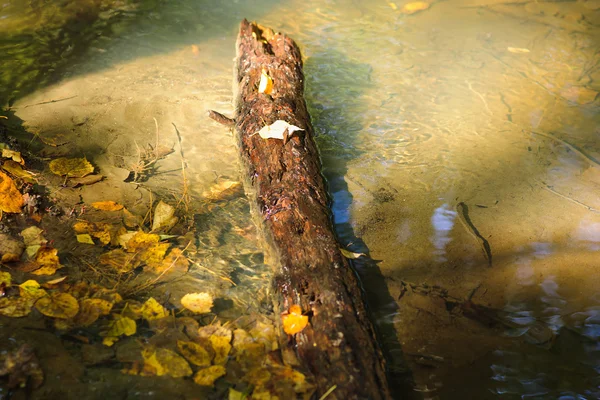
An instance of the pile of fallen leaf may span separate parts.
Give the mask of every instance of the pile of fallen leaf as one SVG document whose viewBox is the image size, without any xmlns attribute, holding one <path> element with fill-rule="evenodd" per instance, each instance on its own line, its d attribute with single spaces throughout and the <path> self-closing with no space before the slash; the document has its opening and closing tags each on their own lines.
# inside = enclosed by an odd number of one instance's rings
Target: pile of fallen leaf
<svg viewBox="0 0 600 400">
<path fill-rule="evenodd" d="M 182 234 L 181 223 L 174 206 L 158 200 L 146 216 L 135 215 L 123 205 L 113 201 L 103 201 L 81 206 L 81 212 L 64 215 L 61 220 L 76 247 L 90 250 L 95 259 L 77 267 L 88 273 L 72 278 L 62 264 L 60 251 L 43 228 L 44 210 L 39 205 L 41 195 L 30 190 L 43 173 L 29 171 L 20 153 L 0 142 L 0 221 L 6 228 L 0 234 L 0 317 L 5 318 L 44 318 L 49 329 L 81 345 L 82 350 L 93 344 L 116 349 L 105 362 L 120 366 L 123 373 L 145 376 L 168 376 L 175 379 L 192 379 L 198 386 L 215 387 L 214 392 L 232 399 L 310 398 L 315 388 L 304 375 L 293 368 L 278 343 L 279 329 L 273 320 L 261 315 L 244 316 L 233 321 L 222 321 L 213 312 L 213 294 L 201 291 L 162 301 L 146 295 L 145 301 L 140 299 L 155 286 L 187 273 L 191 264 L 189 257 L 195 251 L 194 236 Z M 44 375 L 34 349 L 44 343 L 25 343 L 7 350 L 0 358 L 0 377 L 7 376 L 8 388 L 26 387 L 34 390 L 44 383 Z M 64 179 L 61 186 L 70 188 L 93 184 L 104 179 L 86 158 L 58 158 L 48 162 L 48 171 Z M 286 334 L 293 335 L 302 331 L 309 322 L 299 306 L 293 306 L 282 317 L 281 326 Z M 238 193 L 241 186 L 238 181 L 222 180 L 203 194 L 206 201 L 223 201 Z M 129 339 L 136 338 L 133 352 L 119 350 L 132 347 Z M 169 234 L 173 229 L 180 234 Z"/>
</svg>

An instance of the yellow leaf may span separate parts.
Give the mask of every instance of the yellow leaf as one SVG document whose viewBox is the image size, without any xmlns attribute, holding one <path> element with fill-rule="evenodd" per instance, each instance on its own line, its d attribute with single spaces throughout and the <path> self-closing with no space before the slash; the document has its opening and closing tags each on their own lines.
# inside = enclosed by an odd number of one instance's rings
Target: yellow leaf
<svg viewBox="0 0 600 400">
<path fill-rule="evenodd" d="M 127 242 L 127 252 L 137 252 L 146 249 L 160 242 L 160 236 L 156 234 L 150 234 L 139 231 Z"/>
<path fill-rule="evenodd" d="M 175 378 L 186 377 L 192 375 L 192 371 L 187 361 L 176 353 L 167 349 L 160 348 L 156 349 L 146 349 L 142 351 L 142 355 L 145 365 L 145 370 L 148 365 L 150 371 L 153 371 L 158 376 L 168 375 Z"/>
<path fill-rule="evenodd" d="M 126 273 L 131 271 L 136 268 L 140 265 L 140 261 L 136 254 L 127 253 L 121 249 L 114 249 L 103 254 L 98 258 L 101 264 L 110 266 L 118 272 L 122 273 Z"/>
<path fill-rule="evenodd" d="M 284 331 L 289 335 L 293 335 L 303 330 L 307 326 L 309 317 L 302 315 L 302 311 L 300 306 L 296 305 L 291 305 L 288 314 L 282 317 L 283 327 Z"/>
<path fill-rule="evenodd" d="M 208 293 L 190 293 L 185 295 L 181 298 L 181 302 L 182 306 L 191 311 L 200 314 L 205 313 L 209 313 L 213 305 L 213 301 L 212 296 Z"/>
<path fill-rule="evenodd" d="M 211 365 L 211 361 L 212 357 L 206 349 L 201 345 L 197 343 L 189 341 L 184 341 L 178 340 L 177 345 L 179 352 L 191 363 L 198 366 L 206 367 Z"/>
<path fill-rule="evenodd" d="M 87 298 L 80 301 L 80 311 L 74 319 L 74 324 L 78 326 L 86 327 L 91 325 L 98 319 L 100 315 L 108 315 L 113 307 L 113 303 L 103 299 L 95 298 Z"/>
<path fill-rule="evenodd" d="M 258 92 L 260 93 L 271 94 L 273 87 L 273 81 L 271 77 L 270 77 L 265 69 L 262 69 Z"/>
<path fill-rule="evenodd" d="M 0 272 L 0 287 L 7 287 L 11 285 L 11 282 L 12 278 L 9 272 Z"/>
<path fill-rule="evenodd" d="M 133 319 L 116 314 L 113 314 L 114 319 L 108 323 L 108 330 L 101 332 L 101 336 L 118 337 L 123 335 L 130 336 L 136 333 L 137 329 L 136 323 Z"/>
<path fill-rule="evenodd" d="M 86 221 L 77 221 L 73 226 L 74 231 L 79 234 L 83 234 L 87 233 L 94 237 L 98 238 L 103 245 L 111 244 L 111 233 L 112 225 L 105 223 L 93 223 Z"/>
<path fill-rule="evenodd" d="M 163 259 L 160 263 L 152 263 L 148 262 L 148 268 L 153 272 L 157 274 L 162 273 L 168 270 L 168 272 L 185 272 L 188 270 L 189 262 L 187 258 L 183 254 L 182 249 L 174 248 L 169 252 L 168 256 Z M 144 269 L 146 271 L 148 270 Z"/>
<path fill-rule="evenodd" d="M 31 272 L 32 274 L 39 275 L 51 275 L 55 273 L 57 269 L 63 268 L 61 264 L 60 266 L 58 255 L 57 256 L 58 250 L 50 247 L 40 247 L 36 255 L 36 259 L 35 262 L 41 267 Z"/>
<path fill-rule="evenodd" d="M 75 316 L 79 310 L 79 305 L 76 299 L 71 295 L 67 293 L 53 293 L 48 296 L 42 297 L 35 302 L 35 307 L 43 314 L 50 317 L 67 319 Z"/>
<path fill-rule="evenodd" d="M 258 366 L 249 371 L 243 378 L 243 380 L 255 386 L 259 386 L 269 381 L 271 377 L 271 375 L 268 370 L 267 370 L 262 366 Z"/>
<path fill-rule="evenodd" d="M 24 200 L 22 194 L 18 190 L 15 185 L 12 179 L 7 175 L 0 171 L 0 211 L 11 213 L 20 213 L 21 209 L 24 204 Z"/>
<path fill-rule="evenodd" d="M 108 211 L 117 211 L 123 209 L 124 206 L 113 201 L 99 201 L 101 202 L 96 202 L 92 203 L 92 207 L 93 207 L 99 210 Z"/>
<path fill-rule="evenodd" d="M 95 244 L 92 238 L 89 234 L 85 233 L 87 234 L 77 234 L 76 237 L 78 242 L 81 243 L 94 245 Z"/>
<path fill-rule="evenodd" d="M 202 196 L 208 200 L 214 201 L 218 201 L 227 200 L 243 194 L 243 186 L 240 182 L 227 179 L 223 179 L 212 186 L 207 190 L 202 193 Z"/>
<path fill-rule="evenodd" d="M 159 303 L 155 299 L 151 297 L 143 305 L 141 310 L 143 318 L 149 321 L 164 318 L 169 316 L 168 311 Z"/>
<path fill-rule="evenodd" d="M 171 245 L 168 243 L 157 243 L 139 252 L 139 259 L 143 262 L 150 264 L 160 263 L 164 259 L 166 252 Z"/>
<path fill-rule="evenodd" d="M 36 183 L 37 181 L 33 173 L 23 169 L 21 164 L 14 161 L 8 160 L 2 164 L 2 169 L 8 172 L 14 176 L 21 179 L 26 182 L 32 184 Z"/>
<path fill-rule="evenodd" d="M 5 158 L 10 158 L 11 160 L 20 164 L 24 164 L 24 161 L 20 153 L 20 152 L 15 151 L 7 148 L 3 148 L 2 151 L 2 157 Z"/>
<path fill-rule="evenodd" d="M 304 129 L 300 128 L 285 121 L 281 120 L 278 120 L 273 123 L 260 129 L 257 133 L 264 139 L 272 138 L 279 139 L 284 139 L 284 135 L 287 130 L 288 133 L 288 137 L 292 136 L 295 131 L 303 131 Z"/>
<path fill-rule="evenodd" d="M 393 10 L 397 10 L 397 6 L 396 4 L 392 2 L 388 2 L 388 4 Z"/>
<path fill-rule="evenodd" d="M 51 172 L 55 174 L 55 175 L 80 178 L 92 173 L 94 171 L 94 167 L 84 158 L 59 158 L 51 161 L 49 165 Z"/>
<path fill-rule="evenodd" d="M 366 256 L 366 254 L 364 253 L 355 253 L 347 250 L 343 248 L 340 248 L 340 250 L 343 256 L 350 259 L 356 259 L 362 256 Z"/>
<path fill-rule="evenodd" d="M 105 337 L 104 337 L 102 341 L 103 345 L 110 347 L 119 340 L 119 337 L 109 336 Z"/>
<path fill-rule="evenodd" d="M 17 318 L 22 317 L 28 315 L 31 311 L 34 302 L 30 299 L 22 298 L 8 298 L 4 297 L 0 299 L 0 315 Z"/>
<path fill-rule="evenodd" d="M 522 48 L 508 47 L 507 50 L 512 53 L 519 54 L 525 54 L 530 52 L 530 50 L 526 48 Z"/>
<path fill-rule="evenodd" d="M 194 382 L 199 385 L 206 386 L 213 386 L 215 381 L 226 374 L 226 368 L 220 365 L 216 365 L 203 369 L 199 370 L 194 377 Z"/>
<path fill-rule="evenodd" d="M 212 347 L 215 352 L 214 363 L 217 364 L 224 364 L 227 362 L 228 356 L 230 352 L 232 347 L 230 343 L 231 339 L 230 337 L 214 335 L 208 337 Z"/>
<path fill-rule="evenodd" d="M 33 280 L 28 280 L 19 285 L 19 291 L 21 297 L 36 300 L 42 297 L 47 296 L 47 292 L 43 289 L 42 289 L 40 285 L 37 281 Z"/>
<path fill-rule="evenodd" d="M 429 3 L 421 1 L 415 1 L 417 2 L 412 2 L 405 5 L 403 7 L 401 10 L 402 13 L 407 14 L 413 14 L 420 11 L 428 9 L 430 5 Z"/>
</svg>

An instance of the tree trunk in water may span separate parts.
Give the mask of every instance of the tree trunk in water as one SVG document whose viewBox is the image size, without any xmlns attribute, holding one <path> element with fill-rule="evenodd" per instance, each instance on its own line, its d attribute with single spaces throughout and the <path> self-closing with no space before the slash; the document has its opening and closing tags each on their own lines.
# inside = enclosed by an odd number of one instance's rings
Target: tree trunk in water
<svg viewBox="0 0 600 400">
<path fill-rule="evenodd" d="M 282 340 L 282 349 L 292 349 L 299 364 L 313 374 L 317 387 L 317 398 L 336 385 L 328 399 L 390 399 L 382 353 L 377 343 L 373 326 L 367 315 L 359 282 L 348 261 L 341 253 L 334 233 L 325 182 L 322 175 L 319 154 L 313 138 L 314 132 L 303 96 L 304 86 L 301 54 L 293 39 L 245 20 L 241 24 L 237 45 L 237 54 L 234 86 L 237 90 L 236 100 L 235 129 L 246 175 L 246 186 L 252 202 L 256 204 L 261 227 L 271 248 L 277 267 L 274 282 L 276 312 L 285 312 L 292 305 L 299 305 L 309 318 L 309 325 L 303 330 Z M 263 138 L 256 132 L 280 119 L 303 130 L 292 132 L 288 129 L 283 139 Z M 272 78 L 272 89 L 260 94 L 258 89 L 262 74 Z"/>
</svg>

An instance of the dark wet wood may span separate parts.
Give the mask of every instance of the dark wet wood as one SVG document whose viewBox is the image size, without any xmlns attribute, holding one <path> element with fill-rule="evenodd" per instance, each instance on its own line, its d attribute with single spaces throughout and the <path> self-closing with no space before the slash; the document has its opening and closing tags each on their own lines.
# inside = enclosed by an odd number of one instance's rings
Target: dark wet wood
<svg viewBox="0 0 600 400">
<path fill-rule="evenodd" d="M 235 77 L 238 92 L 236 96 L 235 129 L 247 179 L 247 188 L 257 206 L 260 223 L 276 257 L 278 267 L 274 284 L 277 312 L 283 312 L 293 304 L 298 304 L 309 317 L 309 326 L 299 333 L 282 341 L 283 346 L 293 350 L 301 366 L 310 371 L 316 380 L 318 398 L 334 385 L 338 386 L 327 399 L 391 399 L 387 383 L 382 352 L 377 344 L 373 327 L 367 315 L 359 282 L 348 261 L 341 254 L 333 229 L 329 202 L 313 131 L 303 95 L 304 83 L 300 50 L 291 38 L 243 20 L 238 37 Z M 289 137 L 286 141 L 278 139 L 262 139 L 256 132 L 277 120 L 283 120 L 302 129 Z M 262 69 L 270 75 L 274 82 L 272 94 L 257 93 Z"/>
</svg>

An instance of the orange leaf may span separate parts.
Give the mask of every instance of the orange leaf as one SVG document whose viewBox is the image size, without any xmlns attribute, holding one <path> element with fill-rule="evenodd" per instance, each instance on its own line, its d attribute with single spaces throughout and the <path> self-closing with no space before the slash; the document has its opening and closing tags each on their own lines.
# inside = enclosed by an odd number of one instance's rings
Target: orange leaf
<svg viewBox="0 0 600 400">
<path fill-rule="evenodd" d="M 108 211 L 117 211 L 123 209 L 124 206 L 113 201 L 99 201 L 101 202 L 96 202 L 92 203 L 93 207 L 99 210 Z"/>
<path fill-rule="evenodd" d="M 283 327 L 284 331 L 288 334 L 293 335 L 300 332 L 307 326 L 308 322 L 308 317 L 303 315 L 301 307 L 297 305 L 291 305 L 288 314 L 282 317 Z"/>
<path fill-rule="evenodd" d="M 15 185 L 12 179 L 7 175 L 0 171 L 0 211 L 12 213 L 20 213 L 24 202 L 22 194 L 18 190 Z"/>
</svg>

